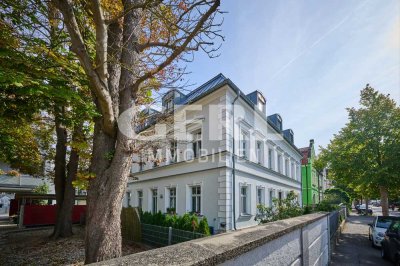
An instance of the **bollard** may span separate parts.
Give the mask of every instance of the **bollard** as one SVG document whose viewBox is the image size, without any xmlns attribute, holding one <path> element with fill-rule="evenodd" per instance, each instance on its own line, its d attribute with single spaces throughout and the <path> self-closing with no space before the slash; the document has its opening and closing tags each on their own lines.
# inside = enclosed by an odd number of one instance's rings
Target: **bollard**
<svg viewBox="0 0 400 266">
<path fill-rule="evenodd" d="M 172 243 L 172 227 L 169 227 L 168 236 L 168 245 L 171 245 Z"/>
</svg>

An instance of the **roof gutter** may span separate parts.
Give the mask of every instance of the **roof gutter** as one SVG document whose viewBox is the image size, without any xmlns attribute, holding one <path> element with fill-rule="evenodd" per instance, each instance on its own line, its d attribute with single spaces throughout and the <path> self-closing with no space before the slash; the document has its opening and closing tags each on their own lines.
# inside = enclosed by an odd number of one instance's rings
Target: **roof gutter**
<svg viewBox="0 0 400 266">
<path fill-rule="evenodd" d="M 240 96 L 240 90 L 237 88 L 236 92 L 237 94 L 235 98 L 232 103 L 232 133 L 233 131 L 232 138 L 232 145 L 233 149 L 232 154 L 232 193 L 233 197 L 232 198 L 233 218 L 233 226 L 234 230 L 237 230 L 236 225 L 236 207 L 235 188 L 236 181 L 235 156 L 235 107 L 235 103 Z"/>
</svg>

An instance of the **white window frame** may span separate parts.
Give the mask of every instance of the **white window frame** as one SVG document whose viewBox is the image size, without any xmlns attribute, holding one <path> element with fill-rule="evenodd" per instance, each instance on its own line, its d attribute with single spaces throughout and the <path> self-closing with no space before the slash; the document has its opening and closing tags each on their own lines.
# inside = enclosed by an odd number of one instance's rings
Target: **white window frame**
<svg viewBox="0 0 400 266">
<path fill-rule="evenodd" d="M 242 128 L 240 129 L 239 148 L 239 156 L 244 158 L 247 159 L 249 158 L 249 143 L 250 137 L 249 132 Z"/>
<path fill-rule="evenodd" d="M 292 161 L 291 166 L 291 178 L 295 179 L 295 165 Z"/>
<path fill-rule="evenodd" d="M 170 146 L 169 149 L 171 158 L 170 159 L 170 163 L 174 163 L 177 162 L 177 141 L 175 140 L 173 140 L 169 142 Z"/>
<path fill-rule="evenodd" d="M 251 207 L 250 200 L 251 196 L 250 193 L 250 186 L 246 184 L 243 184 L 239 186 L 240 199 L 239 206 L 240 212 L 240 216 L 247 216 L 251 215 Z"/>
<path fill-rule="evenodd" d="M 143 190 L 137 190 L 137 207 L 141 208 L 142 210 L 143 208 Z"/>
<path fill-rule="evenodd" d="M 278 167 L 277 171 L 282 174 L 282 156 L 283 155 L 279 154 L 277 156 L 277 169 Z"/>
<path fill-rule="evenodd" d="M 169 187 L 168 190 L 168 208 L 175 208 L 175 212 L 177 209 L 177 188 L 175 187 Z M 174 206 L 171 206 L 171 200 L 174 199 Z M 171 193 L 172 189 L 174 192 L 175 191 L 173 196 Z"/>
<path fill-rule="evenodd" d="M 127 191 L 126 193 L 127 201 L 127 207 L 131 207 L 131 195 L 132 195 L 131 191 Z"/>
<path fill-rule="evenodd" d="M 190 211 L 196 213 L 200 215 L 202 214 L 202 210 L 203 206 L 202 201 L 202 186 L 200 185 L 193 185 L 189 187 L 190 191 Z M 196 192 L 197 193 L 193 194 L 193 189 L 196 188 Z M 201 189 L 200 190 L 200 193 L 198 193 L 197 188 Z M 195 200 L 195 206 L 193 206 L 193 200 Z"/>
<path fill-rule="evenodd" d="M 273 207 L 273 200 L 275 196 L 275 192 L 274 189 L 270 189 L 269 192 L 269 207 Z"/>
<path fill-rule="evenodd" d="M 263 164 L 263 156 L 264 158 L 263 153 L 264 145 L 262 140 L 256 140 L 256 159 L 258 164 Z M 260 148 L 259 146 L 260 143 Z"/>
<path fill-rule="evenodd" d="M 268 147 L 268 168 L 272 170 L 273 168 L 273 149 L 270 147 Z"/>
<path fill-rule="evenodd" d="M 156 188 L 152 188 L 151 191 L 151 211 L 153 214 L 158 212 L 158 189 Z"/>
<path fill-rule="evenodd" d="M 265 188 L 260 186 L 258 186 L 257 189 L 257 205 L 265 205 Z"/>
<path fill-rule="evenodd" d="M 170 112 L 168 111 L 173 110 L 174 106 L 174 99 L 175 98 L 172 97 L 168 98 L 165 102 L 165 108 L 166 112 Z"/>
<path fill-rule="evenodd" d="M 289 177 L 289 169 L 290 165 L 289 167 L 290 163 L 289 165 L 289 159 L 287 158 L 286 157 L 284 161 L 285 163 L 285 175 Z"/>
<path fill-rule="evenodd" d="M 193 132 L 192 133 L 192 149 L 194 158 L 196 158 L 201 156 L 202 142 L 202 133 L 201 129 L 200 129 Z"/>
<path fill-rule="evenodd" d="M 284 198 L 284 196 L 283 191 L 279 190 L 281 191 L 278 191 L 278 199 L 280 203 Z"/>
</svg>

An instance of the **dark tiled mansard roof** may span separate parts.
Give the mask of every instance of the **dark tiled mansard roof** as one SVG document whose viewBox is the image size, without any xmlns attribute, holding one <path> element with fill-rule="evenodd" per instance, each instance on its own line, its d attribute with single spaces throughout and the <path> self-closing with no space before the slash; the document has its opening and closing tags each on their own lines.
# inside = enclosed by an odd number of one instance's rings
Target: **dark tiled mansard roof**
<svg viewBox="0 0 400 266">
<path fill-rule="evenodd" d="M 250 99 L 250 98 L 243 93 L 231 80 L 227 78 L 221 73 L 220 73 L 208 81 L 192 91 L 186 95 L 180 92 L 180 98 L 173 104 L 177 105 L 184 105 L 192 103 L 202 98 L 225 85 L 228 85 L 235 90 L 240 93 L 242 99 L 250 105 L 254 110 L 258 110 L 255 105 Z M 268 123 L 277 133 L 282 135 L 285 141 L 290 145 L 300 154 L 301 154 L 297 147 L 295 146 L 293 142 L 288 139 L 283 133 L 282 129 L 278 127 L 278 126 L 272 118 L 277 115 L 280 117 L 278 114 L 270 115 L 272 116 L 265 117 L 265 114 L 262 114 L 264 118 Z M 141 128 L 140 132 L 142 130 L 145 128 Z"/>
</svg>

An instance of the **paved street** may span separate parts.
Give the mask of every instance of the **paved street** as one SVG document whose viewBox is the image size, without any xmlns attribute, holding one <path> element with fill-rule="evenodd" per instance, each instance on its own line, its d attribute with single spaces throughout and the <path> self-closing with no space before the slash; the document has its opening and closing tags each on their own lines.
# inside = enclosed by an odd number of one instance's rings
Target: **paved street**
<svg viewBox="0 0 400 266">
<path fill-rule="evenodd" d="M 380 265 L 392 265 L 380 257 L 380 249 L 372 248 L 371 243 L 368 239 L 368 223 L 372 223 L 373 217 L 369 216 L 359 216 L 352 212 L 352 216 L 349 216 L 343 232 L 338 244 L 332 255 L 332 260 L 331 265 Z"/>
<path fill-rule="evenodd" d="M 374 216 L 377 216 L 382 215 L 382 208 L 380 207 L 372 207 L 373 212 Z M 389 210 L 389 215 L 392 216 L 400 216 L 400 213 L 396 207 L 395 211 Z"/>
</svg>

